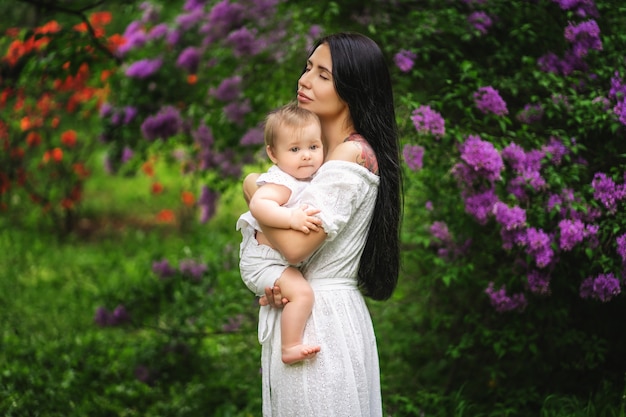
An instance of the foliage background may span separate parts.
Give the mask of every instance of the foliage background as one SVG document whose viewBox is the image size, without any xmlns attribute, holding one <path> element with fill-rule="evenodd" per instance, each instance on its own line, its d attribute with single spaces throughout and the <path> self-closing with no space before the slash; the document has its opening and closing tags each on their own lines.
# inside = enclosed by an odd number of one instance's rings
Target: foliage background
<svg viewBox="0 0 626 417">
<path fill-rule="evenodd" d="M 8 50 L 15 39 L 6 29 L 20 26 L 19 39 L 27 40 L 34 29 L 54 19 L 64 28 L 47 47 L 24 57 L 17 67 L 2 60 L 3 124 L 6 128 L 1 169 L 9 177 L 1 196 L 0 303 L 2 334 L 0 353 L 0 409 L 6 416 L 39 415 L 244 416 L 260 414 L 260 383 L 255 300 L 241 284 L 236 266 L 239 237 L 232 226 L 244 208 L 237 182 L 246 171 L 263 169 L 265 160 L 258 147 L 240 143 L 269 109 L 290 99 L 312 35 L 354 29 L 375 38 L 387 54 L 394 79 L 401 140 L 422 157 L 405 156 L 405 213 L 403 227 L 403 270 L 399 288 L 389 302 L 370 302 L 380 347 L 383 392 L 386 415 L 556 416 L 625 415 L 624 259 L 616 239 L 623 235 L 624 129 L 617 106 L 623 99 L 625 6 L 609 1 L 421 1 L 385 2 L 277 2 L 237 2 L 252 10 L 252 5 L 266 4 L 266 19 L 244 19 L 237 23 L 261 36 L 281 36 L 259 53 L 237 56 L 223 38 L 206 49 L 202 59 L 219 61 L 198 74 L 194 85 L 175 59 L 185 46 L 197 46 L 202 39 L 189 30 L 175 48 L 155 41 L 114 56 L 85 47 L 123 33 L 146 12 L 140 2 L 18 1 L 0 3 L 3 14 L 1 50 Z M 499 202 L 525 210 L 525 219 L 511 230 L 525 233 L 530 228 L 545 230 L 551 239 L 545 248 L 555 255 L 548 267 L 547 291 L 534 291 L 528 272 L 537 260 L 528 243 L 503 247 L 504 222 L 491 213 L 480 219 L 468 203 L 468 197 L 493 186 Z M 75 75 L 84 61 L 89 63 L 89 75 L 80 90 L 103 88 L 106 95 L 87 98 L 76 112 L 60 106 L 47 118 L 60 117 L 60 127 L 47 126 L 40 147 L 27 146 L 29 132 L 19 124 L 29 105 L 53 91 L 56 102 L 66 104 L 71 95 L 54 90 L 51 78 Z M 528 182 L 520 193 L 510 191 L 517 174 L 505 150 L 513 142 L 528 152 L 545 149 L 555 136 L 566 148 L 558 165 L 547 151 L 526 175 L 547 184 L 539 188 Z M 592 20 L 599 25 L 598 39 L 587 33 L 585 52 L 572 71 L 547 71 L 538 64 L 548 51 L 564 59 L 574 44 L 564 37 L 565 27 Z M 162 140 L 148 141 L 142 133 L 141 122 L 169 104 L 178 108 L 187 125 Z M 228 103 L 207 92 L 235 74 L 242 76 L 236 101 L 251 106 L 241 122 L 230 120 L 224 110 Z M 609 273 L 619 282 L 606 301 L 580 298 L 582 281 Z M 112 18 L 98 39 L 69 30 L 95 11 L 111 11 Z M 576 219 L 598 228 L 565 251 L 559 221 Z M 158 79 L 134 79 L 124 74 L 130 63 L 165 55 Z M 480 111 L 473 94 L 485 85 L 495 88 L 506 106 L 507 112 Z M 160 2 L 159 21 L 174 26 L 190 2 Z M 117 109 L 136 106 L 136 120 L 122 126 L 101 114 L 105 102 Z M 605 205 L 592 181 L 599 171 L 611 178 L 615 211 Z M 18 185 L 21 169 L 33 174 L 44 201 L 60 204 L 47 207 Z M 46 146 L 66 151 L 57 171 L 38 171 Z M 68 185 L 79 182 L 83 190 L 72 205 L 62 204 Z M 573 201 L 562 199 L 558 209 L 546 209 L 549 199 L 572 189 Z M 526 104 L 541 105 L 542 117 L 533 121 L 523 116 Z M 480 136 L 478 157 L 463 151 L 470 135 Z M 197 132 L 202 123 L 210 127 L 212 139 L 205 150 Z M 503 161 L 494 182 L 483 175 L 498 157 Z M 17 108 L 17 87 L 27 88 L 26 106 Z M 78 146 L 70 147 L 61 132 L 76 131 Z M 403 51 L 413 64 L 402 67 L 396 55 Z M 76 162 L 84 163 L 90 175 L 77 175 Z M 219 156 L 203 166 L 204 150 Z M 124 147 L 131 147 L 133 155 L 121 164 Z M 503 292 L 484 293 L 491 282 Z M 463 163 L 484 176 L 468 175 Z"/>
</svg>

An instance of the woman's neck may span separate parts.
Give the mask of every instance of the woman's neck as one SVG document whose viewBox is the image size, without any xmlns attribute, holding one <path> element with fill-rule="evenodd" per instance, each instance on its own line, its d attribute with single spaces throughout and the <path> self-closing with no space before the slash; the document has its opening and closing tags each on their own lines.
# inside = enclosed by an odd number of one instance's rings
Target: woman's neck
<svg viewBox="0 0 626 417">
<path fill-rule="evenodd" d="M 345 119 L 334 121 L 322 120 L 322 136 L 325 155 L 327 155 L 333 151 L 337 146 L 344 142 L 347 137 L 355 131 L 352 123 L 346 123 Z"/>
</svg>

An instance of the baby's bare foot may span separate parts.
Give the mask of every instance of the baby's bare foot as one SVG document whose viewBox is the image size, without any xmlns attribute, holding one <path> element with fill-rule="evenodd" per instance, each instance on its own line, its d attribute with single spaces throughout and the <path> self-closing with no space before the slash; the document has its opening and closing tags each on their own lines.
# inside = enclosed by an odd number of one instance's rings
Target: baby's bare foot
<svg viewBox="0 0 626 417">
<path fill-rule="evenodd" d="M 292 364 L 304 360 L 313 358 L 322 348 L 319 346 L 313 346 L 301 344 L 282 348 L 282 361 L 286 364 Z"/>
</svg>

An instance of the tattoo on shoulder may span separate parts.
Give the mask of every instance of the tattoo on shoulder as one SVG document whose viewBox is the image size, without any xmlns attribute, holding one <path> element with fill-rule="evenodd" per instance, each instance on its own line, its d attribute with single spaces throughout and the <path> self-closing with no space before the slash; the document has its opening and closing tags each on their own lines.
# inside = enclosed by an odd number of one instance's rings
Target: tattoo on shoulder
<svg viewBox="0 0 626 417">
<path fill-rule="evenodd" d="M 367 141 L 363 138 L 359 136 L 351 138 L 350 142 L 354 144 L 359 150 L 359 154 L 356 158 L 356 163 L 364 167 L 373 173 L 378 175 L 378 165 L 376 156 L 373 150 Z"/>
</svg>

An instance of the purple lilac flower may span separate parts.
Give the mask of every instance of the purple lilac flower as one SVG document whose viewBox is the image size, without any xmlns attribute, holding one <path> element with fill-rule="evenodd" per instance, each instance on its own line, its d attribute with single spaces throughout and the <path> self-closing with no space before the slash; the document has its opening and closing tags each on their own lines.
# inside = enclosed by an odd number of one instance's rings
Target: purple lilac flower
<svg viewBox="0 0 626 417">
<path fill-rule="evenodd" d="M 617 248 L 617 252 L 618 254 L 621 258 L 623 263 L 626 263 L 626 234 L 622 234 L 616 238 Z"/>
<path fill-rule="evenodd" d="M 613 109 L 614 115 L 615 113 L 618 117 L 619 122 L 623 125 L 626 125 L 626 101 L 621 101 L 617 103 Z"/>
<path fill-rule="evenodd" d="M 175 21 L 179 28 L 183 31 L 188 31 L 200 22 L 204 20 L 206 16 L 201 8 L 197 8 L 192 10 L 187 13 L 182 14 L 176 17 Z"/>
<path fill-rule="evenodd" d="M 441 115 L 441 114 L 433 110 L 428 106 L 421 105 L 412 112 L 411 119 L 417 131 L 423 134 L 432 134 L 437 140 L 445 135 L 445 121 Z"/>
<path fill-rule="evenodd" d="M 599 245 L 599 239 L 597 235 L 597 234 L 599 230 L 599 226 L 594 224 L 586 224 L 584 234 L 585 240 L 586 238 L 588 242 L 588 246 L 593 249 L 597 248 Z"/>
<path fill-rule="evenodd" d="M 163 61 L 161 58 L 157 58 L 153 59 L 143 59 L 135 62 L 130 65 L 125 71 L 125 75 L 129 77 L 143 79 L 147 78 L 151 76 L 155 73 L 161 68 Z"/>
<path fill-rule="evenodd" d="M 111 315 L 111 320 L 110 324 L 114 326 L 116 325 L 120 325 L 126 323 L 130 321 L 130 316 L 126 308 L 122 305 L 118 305 L 114 310 Z"/>
<path fill-rule="evenodd" d="M 198 48 L 190 46 L 184 49 L 179 55 L 176 62 L 177 66 L 184 69 L 189 73 L 194 74 L 197 72 L 199 66 L 200 60 L 200 52 Z"/>
<path fill-rule="evenodd" d="M 561 62 L 561 71 L 563 75 L 567 76 L 571 74 L 576 70 L 586 72 L 588 68 L 588 64 L 584 60 L 584 58 L 576 54 L 576 52 L 572 50 L 565 51 L 565 55 Z"/>
<path fill-rule="evenodd" d="M 116 126 L 122 123 L 123 119 L 123 113 L 119 112 L 120 111 L 115 111 L 111 116 L 111 121 L 112 125 Z"/>
<path fill-rule="evenodd" d="M 560 231 L 559 246 L 562 251 L 571 251 L 575 246 L 583 241 L 585 236 L 585 224 L 579 220 L 574 220 L 564 219 L 559 222 L 558 226 Z"/>
<path fill-rule="evenodd" d="M 560 107 L 562 106 L 565 110 L 570 111 L 571 111 L 572 107 L 567 96 L 559 93 L 555 94 L 554 93 L 551 97 L 552 103 L 556 106 Z"/>
<path fill-rule="evenodd" d="M 600 39 L 600 30 L 595 20 L 590 20 L 577 24 L 569 23 L 565 30 L 564 35 L 566 40 L 572 43 L 572 50 L 576 56 L 583 57 L 587 55 L 588 51 L 592 49 L 599 50 L 603 49 L 601 40 Z"/>
<path fill-rule="evenodd" d="M 542 152 L 551 156 L 551 161 L 557 166 L 561 164 L 563 156 L 569 154 L 569 150 L 558 137 L 551 136 L 547 144 L 542 147 Z"/>
<path fill-rule="evenodd" d="M 184 6 L 183 5 L 183 10 L 188 11 L 192 11 L 194 10 L 203 8 L 206 2 L 206 0 L 186 0 Z"/>
<path fill-rule="evenodd" d="M 517 176 L 509 181 L 506 187 L 507 192 L 515 197 L 519 201 L 526 201 L 528 197 L 526 190 L 527 186 L 526 181 L 523 176 Z"/>
<path fill-rule="evenodd" d="M 507 250 L 511 250 L 515 246 L 524 246 L 526 241 L 526 234 L 527 232 L 525 228 L 511 229 L 501 228 L 500 233 L 502 244 L 503 249 Z"/>
<path fill-rule="evenodd" d="M 99 114 L 101 118 L 109 117 L 112 113 L 113 111 L 113 107 L 110 103 L 106 102 L 102 104 L 99 111 Z"/>
<path fill-rule="evenodd" d="M 179 267 L 180 272 L 184 275 L 188 276 L 194 280 L 199 281 L 207 270 L 208 269 L 206 265 L 199 262 L 193 259 L 185 259 L 180 262 Z"/>
<path fill-rule="evenodd" d="M 465 254 L 471 245 L 471 239 L 466 240 L 463 244 L 457 245 L 448 229 L 447 224 L 441 221 L 436 221 L 430 226 L 429 231 L 436 240 L 431 243 L 433 247 L 437 248 L 437 255 L 444 259 L 455 259 Z"/>
<path fill-rule="evenodd" d="M 555 207 L 560 208 L 561 205 L 562 207 L 563 201 L 559 194 L 550 194 L 547 201 L 546 206 L 548 212 L 551 212 Z"/>
<path fill-rule="evenodd" d="M 552 52 L 550 52 L 538 58 L 537 63 L 539 67 L 542 71 L 556 74 L 560 74 L 562 72 L 561 67 L 562 66 L 561 59 L 557 55 Z"/>
<path fill-rule="evenodd" d="M 154 261 L 152 265 L 152 270 L 159 278 L 164 279 L 172 277 L 176 274 L 176 269 L 172 267 L 167 259 L 163 259 L 159 261 Z"/>
<path fill-rule="evenodd" d="M 479 182 L 479 177 L 473 169 L 467 165 L 461 162 L 454 164 L 452 170 L 452 174 L 456 179 L 459 187 L 462 188 L 472 187 L 473 183 Z"/>
<path fill-rule="evenodd" d="M 244 101 L 238 102 L 234 101 L 226 105 L 223 109 L 226 119 L 235 124 L 240 126 L 244 124 L 245 120 L 245 115 L 250 113 L 251 109 L 250 100 L 246 98 Z"/>
<path fill-rule="evenodd" d="M 608 98 L 601 96 L 595 97 L 592 101 L 593 104 L 598 106 L 605 111 L 609 110 L 611 106 L 611 102 Z"/>
<path fill-rule="evenodd" d="M 609 92 L 609 97 L 616 100 L 623 99 L 626 95 L 626 85 L 623 81 L 618 71 L 615 71 L 614 75 L 611 79 L 611 84 Z"/>
<path fill-rule="evenodd" d="M 125 38 L 125 43 L 121 45 L 117 50 L 119 54 L 123 55 L 130 51 L 134 49 L 139 48 L 145 45 L 148 39 L 146 34 L 142 27 L 143 23 L 138 21 L 132 21 L 127 27 L 123 35 L 124 40 Z"/>
<path fill-rule="evenodd" d="M 422 170 L 423 164 L 424 148 L 418 145 L 414 145 L 406 144 L 403 149 L 403 157 L 405 162 L 410 169 L 414 171 Z"/>
<path fill-rule="evenodd" d="M 206 36 L 205 40 L 202 42 L 205 44 L 210 44 L 225 37 L 233 29 L 240 26 L 244 17 L 245 8 L 243 5 L 236 3 L 231 3 L 227 0 L 224 0 L 215 4 L 209 13 L 207 21 L 199 31 Z"/>
<path fill-rule="evenodd" d="M 147 39 L 150 40 L 155 40 L 163 38 L 165 38 L 169 32 L 169 29 L 167 24 L 165 23 L 161 23 L 156 25 L 151 28 L 147 35 Z"/>
<path fill-rule="evenodd" d="M 526 184 L 530 186 L 533 190 L 538 191 L 545 189 L 547 186 L 545 179 L 541 175 L 539 171 L 525 171 L 521 177 Z"/>
<path fill-rule="evenodd" d="M 241 86 L 242 80 L 241 76 L 235 76 L 228 78 L 224 79 L 216 89 L 212 87 L 209 91 L 209 94 L 221 101 L 227 102 L 235 100 L 240 95 L 241 91 Z"/>
<path fill-rule="evenodd" d="M 495 219 L 504 229 L 509 230 L 520 229 L 524 227 L 526 223 L 526 211 L 518 206 L 510 207 L 506 204 L 498 201 L 493 205 L 493 212 L 495 216 Z"/>
<path fill-rule="evenodd" d="M 153 141 L 159 138 L 164 140 L 177 134 L 182 127 L 182 119 L 179 111 L 175 108 L 171 106 L 165 106 L 155 115 L 147 117 L 141 125 L 141 130 L 144 137 L 149 141 Z"/>
<path fill-rule="evenodd" d="M 168 45 L 173 46 L 177 45 L 181 38 L 183 33 L 180 29 L 175 29 L 173 30 L 169 30 L 167 34 L 166 35 L 166 42 Z"/>
<path fill-rule="evenodd" d="M 394 61 L 397 67 L 403 72 L 409 72 L 413 68 L 415 59 L 416 59 L 416 54 L 408 50 L 402 50 L 394 55 Z"/>
<path fill-rule="evenodd" d="M 246 15 L 249 20 L 259 22 L 258 25 L 262 27 L 269 23 L 268 17 L 272 17 L 276 12 L 276 7 L 280 0 L 256 0 L 251 2 L 250 6 L 246 8 Z"/>
<path fill-rule="evenodd" d="M 609 273 L 605 274 L 600 274 L 594 278 L 595 277 L 588 277 L 582 282 L 579 291 L 581 298 L 586 299 L 592 298 L 605 302 L 610 301 L 613 297 L 618 295 L 621 291 L 619 280 L 615 277 L 613 273 Z"/>
<path fill-rule="evenodd" d="M 214 138 L 210 127 L 206 125 L 203 121 L 198 127 L 196 131 L 192 132 L 192 136 L 201 149 L 210 148 L 214 142 Z"/>
<path fill-rule="evenodd" d="M 112 319 L 111 317 L 111 313 L 105 307 L 101 306 L 96 309 L 96 311 L 94 317 L 94 321 L 98 326 L 103 327 L 110 325 Z"/>
<path fill-rule="evenodd" d="M 123 123 L 127 125 L 128 124 L 135 118 L 138 113 L 138 109 L 136 107 L 132 106 L 127 106 L 124 108 L 124 112 Z"/>
<path fill-rule="evenodd" d="M 480 87 L 473 95 L 476 106 L 484 114 L 492 113 L 496 115 L 501 116 L 508 114 L 507 106 L 505 102 L 501 97 L 498 91 L 491 86 L 487 86 L 483 87 Z"/>
<path fill-rule="evenodd" d="M 535 123 L 541 121 L 543 114 L 543 107 L 539 104 L 527 104 L 517 115 L 517 119 L 521 122 L 526 124 L 530 124 Z"/>
<path fill-rule="evenodd" d="M 126 146 L 125 146 L 122 151 L 121 157 L 121 161 L 123 164 L 127 162 L 132 158 L 134 154 L 132 149 L 130 147 Z"/>
<path fill-rule="evenodd" d="M 245 26 L 230 33 L 226 39 L 226 43 L 233 48 L 233 54 L 237 57 L 256 55 L 261 50 L 260 45 L 256 40 L 256 30 L 249 30 Z"/>
<path fill-rule="evenodd" d="M 486 191 L 473 194 L 468 194 L 464 195 L 465 207 L 465 211 L 476 219 L 479 224 L 484 225 L 487 223 L 488 218 L 493 212 L 494 205 L 499 201 L 494 188 L 492 188 Z"/>
<path fill-rule="evenodd" d="M 617 185 L 612 178 L 601 172 L 597 172 L 594 176 L 591 184 L 594 191 L 594 199 L 599 200 L 610 213 L 614 213 L 617 207 L 617 203 L 626 197 L 626 189 L 624 185 Z"/>
<path fill-rule="evenodd" d="M 141 21 L 143 23 L 154 23 L 158 21 L 160 17 L 160 10 L 153 4 L 147 1 L 140 4 L 139 9 L 143 11 Z"/>
<path fill-rule="evenodd" d="M 425 204 L 425 209 L 429 211 L 432 211 L 434 209 L 433 204 L 431 201 L 427 201 Z"/>
<path fill-rule="evenodd" d="M 553 259 L 554 253 L 551 247 L 551 237 L 541 229 L 532 228 L 528 228 L 525 238 L 526 253 L 530 256 L 534 257 L 536 263 L 539 268 L 543 268 L 549 265 Z"/>
<path fill-rule="evenodd" d="M 530 290 L 535 294 L 542 295 L 546 295 L 550 294 L 550 287 L 549 289 L 550 278 L 549 274 L 545 271 L 534 270 L 529 271 L 527 275 L 527 279 Z"/>
<path fill-rule="evenodd" d="M 526 159 L 526 153 L 524 149 L 519 145 L 513 142 L 512 142 L 504 148 L 501 153 L 503 160 L 507 161 L 514 171 L 523 173 Z"/>
<path fill-rule="evenodd" d="M 537 63 L 540 69 L 545 72 L 549 72 L 566 76 L 571 75 L 573 71 L 577 70 L 582 71 L 587 71 L 588 66 L 582 57 L 578 56 L 573 50 L 566 51 L 563 59 L 559 58 L 556 54 L 550 52 L 538 58 Z"/>
<path fill-rule="evenodd" d="M 463 144 L 459 146 L 461 154 L 461 159 L 479 175 L 491 181 L 495 181 L 500 179 L 500 174 L 504 167 L 501 155 L 490 142 L 484 141 L 477 135 L 470 135 Z"/>
<path fill-rule="evenodd" d="M 241 164 L 234 162 L 236 157 L 234 149 L 228 149 L 220 153 L 215 153 L 213 156 L 213 161 L 219 168 L 224 176 L 238 177 L 241 173 Z"/>
<path fill-rule="evenodd" d="M 248 130 L 240 140 L 240 144 L 244 146 L 254 145 L 258 145 L 264 143 L 264 134 L 262 128 L 255 127 Z"/>
<path fill-rule="evenodd" d="M 497 312 L 502 313 L 512 311 L 523 311 L 527 305 L 527 302 L 523 293 L 514 294 L 510 296 L 506 294 L 506 289 L 504 285 L 498 290 L 494 290 L 494 283 L 490 282 L 485 290 L 485 292 L 489 297 L 491 305 Z"/>
<path fill-rule="evenodd" d="M 452 237 L 449 231 L 448 227 L 446 223 L 442 221 L 436 221 L 430 226 L 429 230 L 433 237 L 439 240 L 443 243 L 452 242 Z"/>
<path fill-rule="evenodd" d="M 483 11 L 474 11 L 469 15 L 467 19 L 470 24 L 478 31 L 483 35 L 487 34 L 488 30 L 493 24 L 492 20 L 488 14 Z"/>
<path fill-rule="evenodd" d="M 202 186 L 200 196 L 198 200 L 198 204 L 200 207 L 201 214 L 200 215 L 200 222 L 205 223 L 209 220 L 214 216 L 216 210 L 216 206 L 219 195 L 218 193 L 208 188 L 208 186 Z"/>
<path fill-rule="evenodd" d="M 562 10 L 573 10 L 575 14 L 583 18 L 588 17 L 598 17 L 598 12 L 593 0 L 552 0 L 558 4 Z"/>
</svg>

